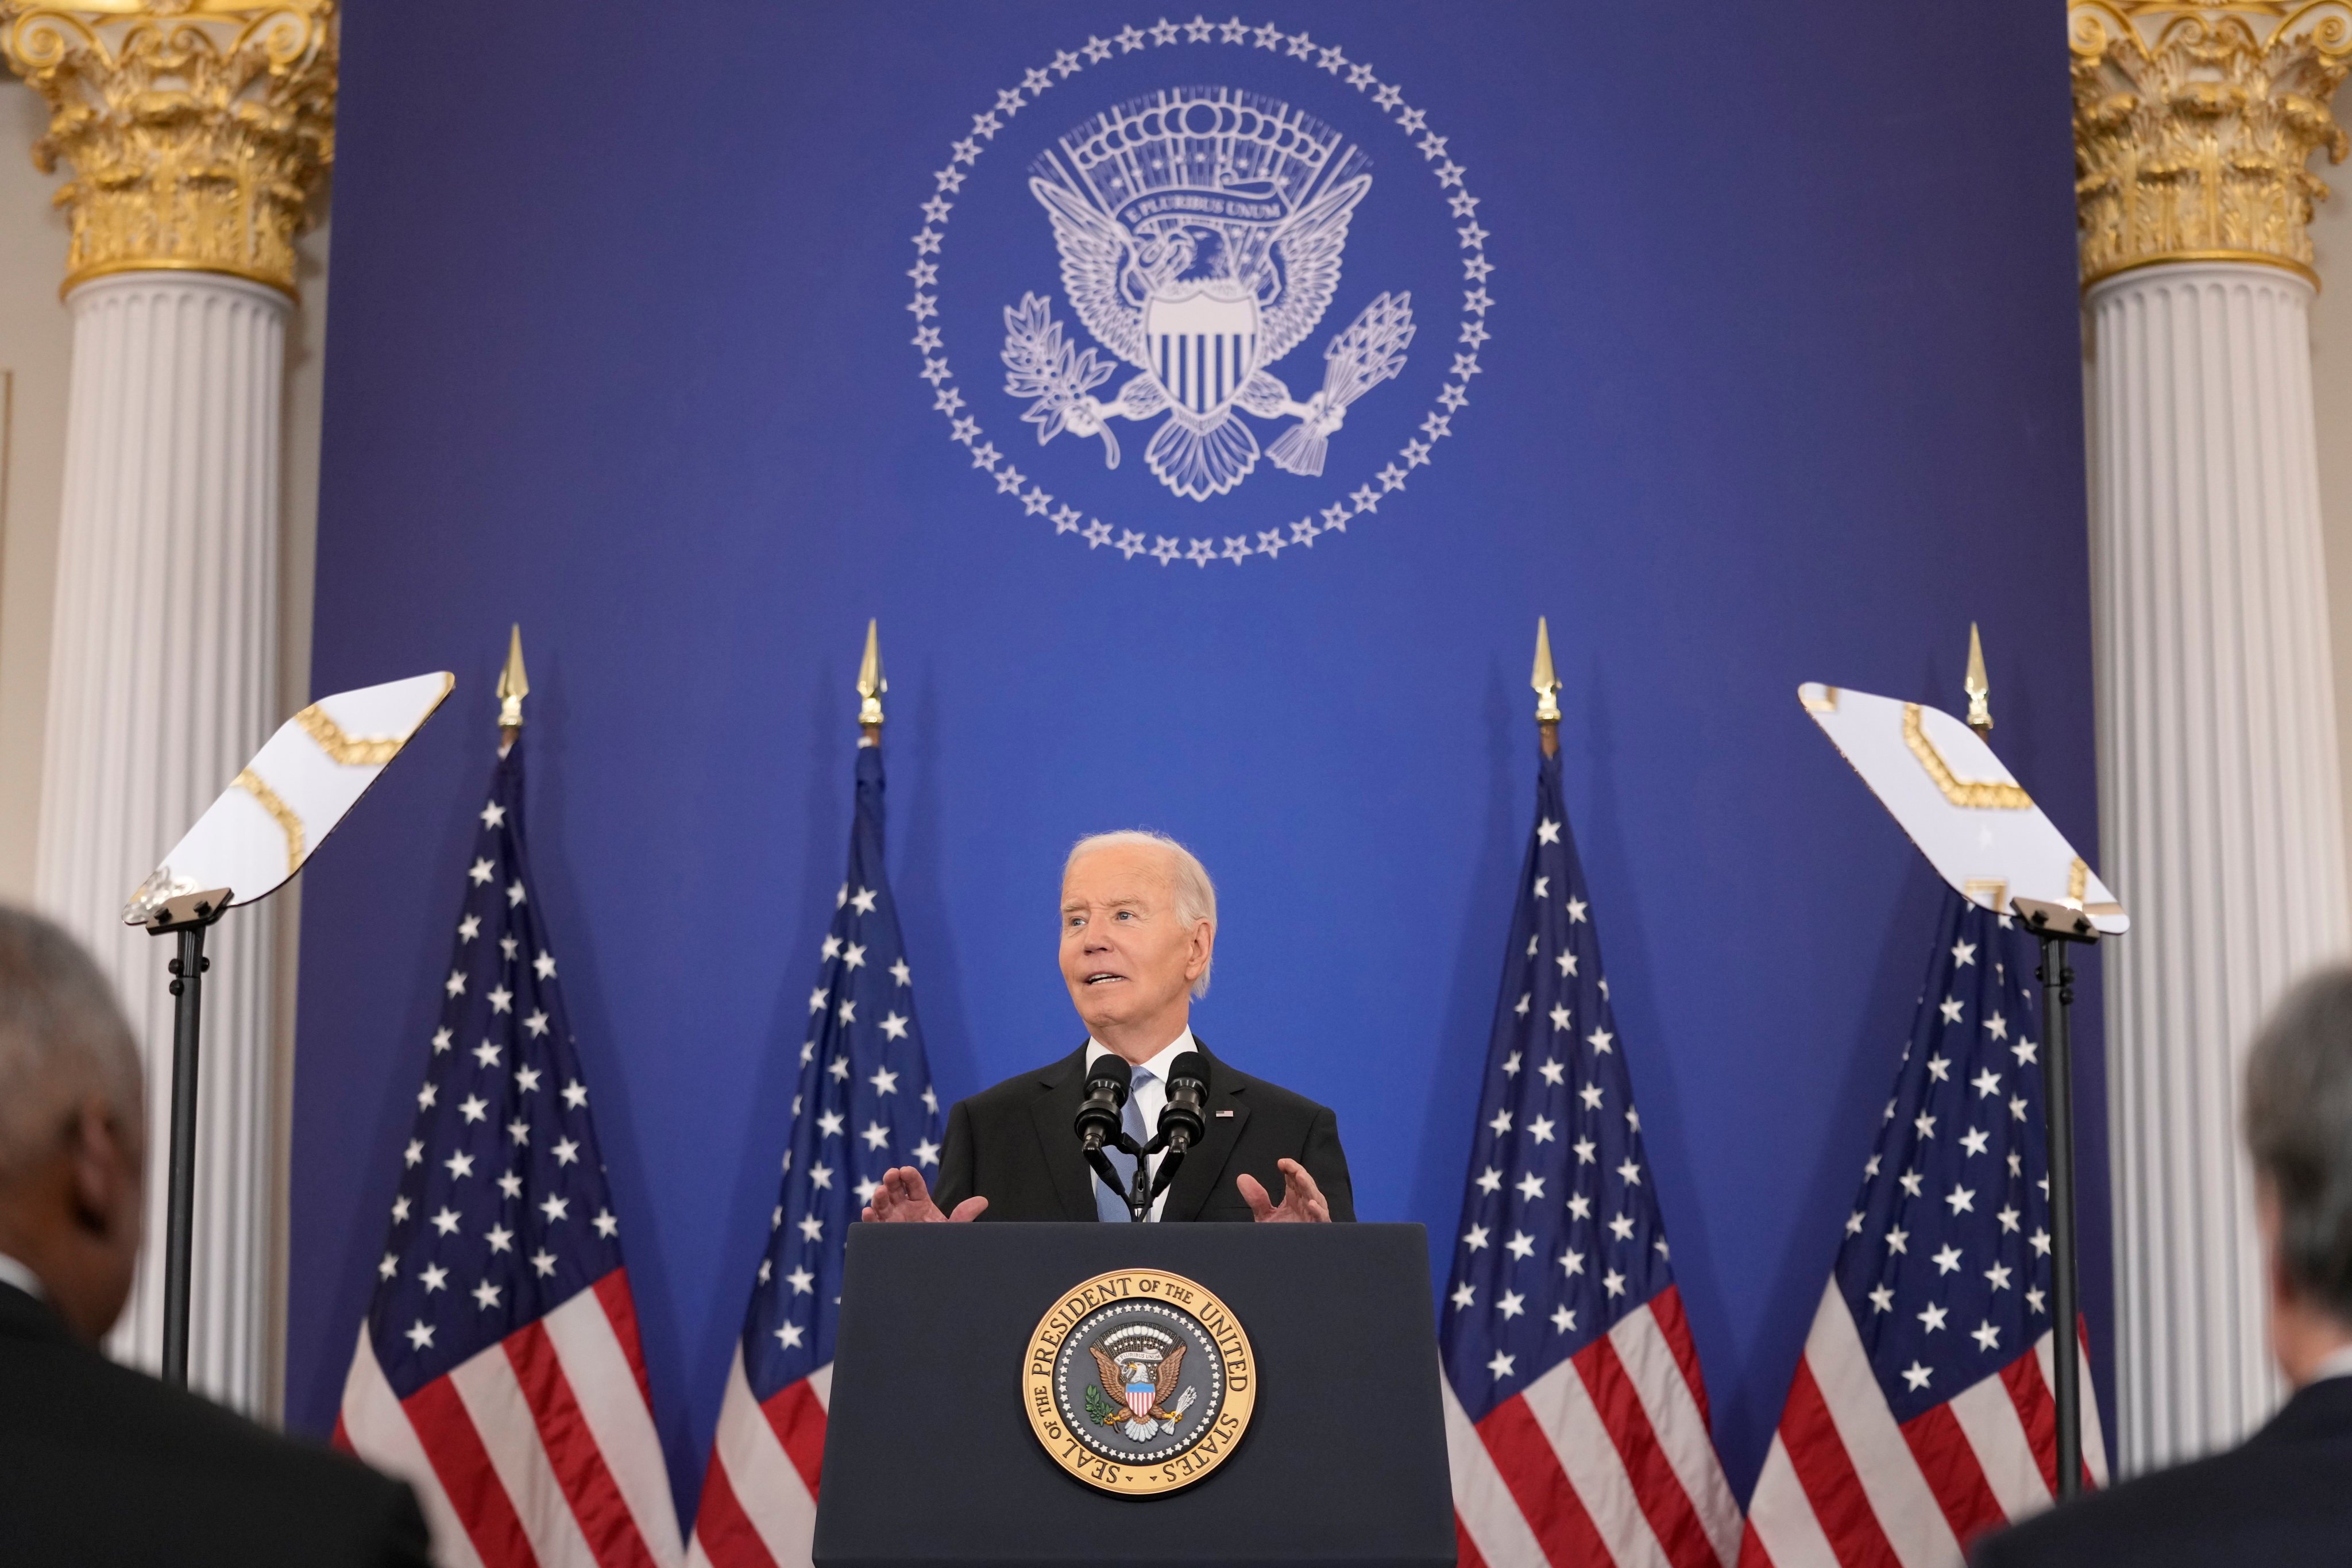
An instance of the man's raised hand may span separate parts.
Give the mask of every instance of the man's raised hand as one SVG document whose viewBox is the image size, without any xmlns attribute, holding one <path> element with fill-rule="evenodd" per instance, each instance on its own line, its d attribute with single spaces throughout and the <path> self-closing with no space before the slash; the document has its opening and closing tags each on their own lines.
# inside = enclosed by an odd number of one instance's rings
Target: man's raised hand
<svg viewBox="0 0 2352 1568">
<path fill-rule="evenodd" d="M 917 1167 L 901 1167 L 887 1171 L 870 1203 L 862 1210 L 861 1218 L 868 1222 L 904 1223 L 971 1222 L 989 1205 L 985 1196 L 971 1196 L 957 1205 L 952 1214 L 942 1213 L 929 1195 L 925 1179 Z"/>
<path fill-rule="evenodd" d="M 1298 1162 L 1286 1158 L 1277 1163 L 1286 1181 L 1286 1196 L 1280 1206 L 1274 1204 L 1261 1183 L 1246 1173 L 1236 1178 L 1239 1191 L 1252 1211 L 1254 1220 L 1260 1223 L 1330 1223 L 1329 1206 L 1311 1177 Z"/>
</svg>

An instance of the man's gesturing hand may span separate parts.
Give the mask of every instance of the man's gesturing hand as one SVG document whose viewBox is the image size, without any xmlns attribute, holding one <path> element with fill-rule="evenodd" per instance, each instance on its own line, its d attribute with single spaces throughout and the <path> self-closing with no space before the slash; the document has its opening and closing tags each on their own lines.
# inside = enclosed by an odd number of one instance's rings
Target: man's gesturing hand
<svg viewBox="0 0 2352 1568">
<path fill-rule="evenodd" d="M 1306 1169 L 1295 1160 L 1282 1159 L 1277 1163 L 1286 1180 L 1286 1196 L 1279 1207 L 1272 1202 L 1261 1183 L 1245 1173 L 1236 1179 L 1239 1191 L 1250 1208 L 1256 1223 L 1330 1223 L 1329 1206 Z M 957 1217 L 963 1217 L 960 1209 Z"/>
<path fill-rule="evenodd" d="M 970 1197 L 958 1205 L 952 1214 L 943 1214 L 930 1197 L 923 1176 L 917 1167 L 900 1167 L 887 1172 L 870 1203 L 862 1210 L 861 1218 L 868 1222 L 915 1223 L 968 1222 L 976 1218 L 989 1205 L 985 1196 Z"/>
</svg>

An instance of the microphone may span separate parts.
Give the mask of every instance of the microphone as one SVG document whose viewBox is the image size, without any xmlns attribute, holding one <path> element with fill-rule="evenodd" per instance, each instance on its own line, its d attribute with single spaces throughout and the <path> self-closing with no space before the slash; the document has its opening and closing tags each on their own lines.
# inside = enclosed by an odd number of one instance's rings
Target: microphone
<svg viewBox="0 0 2352 1568">
<path fill-rule="evenodd" d="M 1208 1090 L 1206 1057 L 1195 1049 L 1179 1054 L 1170 1065 L 1166 1079 L 1167 1101 L 1159 1120 L 1158 1131 L 1171 1157 L 1179 1157 L 1205 1135 L 1204 1101 Z"/>
<path fill-rule="evenodd" d="M 1085 1152 L 1094 1154 L 1108 1142 L 1115 1144 L 1121 1132 L 1122 1111 L 1130 1091 L 1132 1070 L 1128 1061 L 1115 1054 L 1105 1054 L 1091 1066 L 1085 1087 L 1085 1097 L 1075 1119 L 1074 1129 L 1080 1137 Z"/>
</svg>

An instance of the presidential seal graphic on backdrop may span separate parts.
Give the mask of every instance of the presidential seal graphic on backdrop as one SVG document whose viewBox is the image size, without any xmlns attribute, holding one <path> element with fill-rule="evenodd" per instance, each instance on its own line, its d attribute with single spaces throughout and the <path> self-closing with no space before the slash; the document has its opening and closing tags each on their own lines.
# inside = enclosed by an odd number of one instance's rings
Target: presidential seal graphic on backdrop
<svg viewBox="0 0 2352 1568">
<path fill-rule="evenodd" d="M 1219 88 L 1171 89 L 1136 100 L 1076 128 L 1034 167 L 1029 187 L 1050 216 L 1071 307 L 1102 346 L 1139 370 L 1107 405 L 1087 391 L 1111 373 L 1092 355 L 1062 353 L 1047 302 L 1033 294 L 1006 312 L 1007 392 L 1034 400 L 1024 415 L 1047 441 L 1062 430 L 1102 437 L 1109 467 L 1119 461 L 1110 419 L 1145 420 L 1166 412 L 1144 453 L 1151 471 L 1172 491 L 1199 501 L 1232 489 L 1255 468 L 1261 449 L 1242 412 L 1264 418 L 1296 417 L 1267 454 L 1278 467 L 1304 476 L 1322 474 L 1328 438 L 1340 427 L 1348 404 L 1401 370 L 1413 332 L 1409 294 L 1381 294 L 1326 349 L 1326 384 L 1302 404 L 1268 370 L 1318 324 L 1339 285 L 1349 216 L 1371 185 L 1360 153 L 1323 123 L 1276 100 Z"/>
<path fill-rule="evenodd" d="M 1256 1369 L 1248 1339 L 1224 1303 L 1194 1281 L 1160 1269 L 1108 1271 L 1072 1289 L 1050 1307 L 1027 1344 L 1023 1391 L 1032 1429 L 1049 1455 L 1072 1476 L 1100 1489 L 1126 1495 L 1150 1496 L 1180 1489 L 1211 1473 L 1230 1456 L 1248 1426 L 1256 1397 Z"/>
<path fill-rule="evenodd" d="M 954 142 L 913 238 L 912 342 L 950 437 L 994 492 L 1089 547 L 1134 561 L 1244 563 L 1349 530 L 1406 488 L 1454 431 L 1489 337 L 1491 264 L 1465 168 L 1396 84 L 1307 33 L 1197 16 L 1093 37 L 1025 73 Z M 1446 203 L 1464 300 L 1452 344 L 1416 343 L 1415 300 L 1395 279 L 1344 279 L 1345 247 L 1375 179 L 1372 153 L 1285 96 L 1221 85 L 1169 86 L 1070 105 L 1058 127 L 1019 118 L 1055 88 L 1129 54 L 1213 78 L 1218 50 L 1240 47 L 1296 66 L 1305 97 L 1352 89 L 1394 125 Z M 1025 160 L 1025 188 L 1054 240 L 1060 275 L 1001 303 L 1003 336 L 979 364 L 950 353 L 938 310 L 951 216 L 981 156 L 1000 143 Z M 1028 435 L 1011 447 L 1098 443 L 1100 465 L 1151 492 L 1202 504 L 1207 535 L 1156 533 L 1058 496 L 989 437 L 989 428 Z M 1414 354 L 1452 365 L 1413 437 L 1392 448 L 1344 434 L 1349 408 L 1399 375 Z M 1272 368 L 1319 331 L 1336 305 L 1347 324 L 1324 339 L 1318 385 L 1293 390 Z M 1355 477 L 1326 473 L 1352 460 Z"/>
</svg>

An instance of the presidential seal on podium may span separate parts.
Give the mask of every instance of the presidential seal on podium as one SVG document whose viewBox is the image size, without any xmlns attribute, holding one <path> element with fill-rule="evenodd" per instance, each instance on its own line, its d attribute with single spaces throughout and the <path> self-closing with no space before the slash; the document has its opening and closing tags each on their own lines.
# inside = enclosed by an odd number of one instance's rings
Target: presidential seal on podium
<svg viewBox="0 0 2352 1568">
<path fill-rule="evenodd" d="M 1024 1397 L 1032 1430 L 1059 1466 L 1087 1485 L 1126 1496 L 1152 1496 L 1178 1490 L 1211 1473 L 1229 1457 L 1247 1428 L 1256 1394 L 1256 1373 L 1249 1340 L 1231 1310 L 1207 1289 L 1183 1277 L 1153 1268 L 1104 1272 L 1067 1290 L 1044 1315 L 1028 1342 L 1024 1371 Z"/>
</svg>

